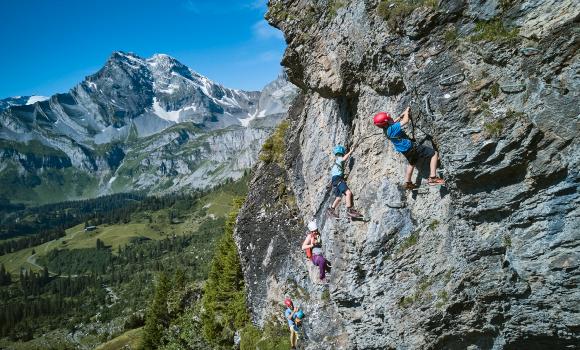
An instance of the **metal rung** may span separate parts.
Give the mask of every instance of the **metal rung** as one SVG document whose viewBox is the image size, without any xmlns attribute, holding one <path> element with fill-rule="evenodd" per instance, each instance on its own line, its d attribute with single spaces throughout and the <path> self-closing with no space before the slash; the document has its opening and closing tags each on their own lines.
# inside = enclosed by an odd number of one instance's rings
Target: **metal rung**
<svg viewBox="0 0 580 350">
<path fill-rule="evenodd" d="M 425 110 L 427 114 L 428 115 L 434 120 L 436 120 L 436 116 L 432 113 L 430 106 L 429 99 L 430 94 L 428 94 L 423 97 L 424 102 L 425 106 Z"/>
<path fill-rule="evenodd" d="M 467 154 L 456 154 L 452 155 L 448 155 L 447 158 L 449 158 L 449 161 L 461 161 L 467 158 Z"/>
<path fill-rule="evenodd" d="M 523 84 L 509 84 L 507 85 L 501 85 L 500 88 L 504 93 L 516 93 L 523 92 L 526 88 L 527 87 Z"/>
<path fill-rule="evenodd" d="M 463 82 L 465 79 L 465 75 L 463 72 L 455 74 L 442 78 L 439 82 L 439 85 L 446 86 L 454 85 Z"/>
<path fill-rule="evenodd" d="M 470 129 L 465 129 L 461 130 L 462 137 L 470 134 L 477 133 L 481 132 L 483 130 L 480 128 L 468 128 Z"/>
<path fill-rule="evenodd" d="M 419 194 L 425 194 L 429 193 L 429 188 L 423 187 L 418 187 L 420 188 L 413 189 L 412 192 Z"/>
<path fill-rule="evenodd" d="M 405 207 L 405 203 L 401 202 L 390 202 L 392 203 L 387 203 L 387 207 L 391 208 L 400 209 L 398 208 L 403 208 Z"/>
<path fill-rule="evenodd" d="M 564 87 L 557 86 L 550 84 L 544 84 L 544 85 L 558 90 L 567 91 L 568 89 Z"/>
<path fill-rule="evenodd" d="M 523 54 L 527 56 L 535 55 L 541 52 L 539 49 L 532 47 L 527 47 L 525 48 L 521 48 L 520 51 Z"/>
</svg>

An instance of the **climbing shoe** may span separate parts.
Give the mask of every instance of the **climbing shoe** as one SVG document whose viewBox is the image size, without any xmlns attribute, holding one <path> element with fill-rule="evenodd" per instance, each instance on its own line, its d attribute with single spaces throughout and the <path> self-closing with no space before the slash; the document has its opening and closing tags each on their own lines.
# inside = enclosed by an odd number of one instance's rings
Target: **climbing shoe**
<svg viewBox="0 0 580 350">
<path fill-rule="evenodd" d="M 406 182 L 404 186 L 405 189 L 408 190 L 412 190 L 417 188 L 419 186 L 417 186 L 412 182 Z"/>
<path fill-rule="evenodd" d="M 340 216 L 335 212 L 335 209 L 331 207 L 330 206 L 327 210 L 327 214 L 332 217 L 337 218 Z"/>
<path fill-rule="evenodd" d="M 348 208 L 347 213 L 349 216 L 354 217 L 362 217 L 363 215 L 359 212 L 357 211 L 353 208 Z"/>
<path fill-rule="evenodd" d="M 435 176 L 436 177 L 429 177 L 427 181 L 428 184 L 433 186 L 434 185 L 444 185 L 445 183 L 445 181 L 444 180 L 440 178 Z"/>
</svg>

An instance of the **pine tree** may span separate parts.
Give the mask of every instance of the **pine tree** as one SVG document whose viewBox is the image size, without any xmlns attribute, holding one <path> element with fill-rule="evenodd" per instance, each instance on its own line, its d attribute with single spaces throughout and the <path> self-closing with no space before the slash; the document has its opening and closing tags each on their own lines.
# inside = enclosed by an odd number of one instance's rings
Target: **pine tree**
<svg viewBox="0 0 580 350">
<path fill-rule="evenodd" d="M 245 293 L 243 275 L 236 245 L 233 237 L 233 233 L 238 211 L 244 201 L 238 198 L 234 203 L 234 211 L 230 213 L 225 225 L 225 233 L 218 244 L 215 255 L 212 260 L 210 272 L 204 289 L 203 304 L 204 311 L 202 318 L 204 338 L 211 344 L 215 346 L 232 346 L 235 332 L 243 327 L 249 320 L 245 302 Z"/>
<path fill-rule="evenodd" d="M 154 298 L 147 312 L 142 345 L 143 349 L 147 350 L 151 349 L 155 349 L 160 346 L 164 330 L 168 327 L 169 321 L 169 313 L 167 307 L 167 298 L 170 287 L 169 286 L 169 280 L 166 274 L 162 273 L 160 275 L 156 286 Z"/>
</svg>

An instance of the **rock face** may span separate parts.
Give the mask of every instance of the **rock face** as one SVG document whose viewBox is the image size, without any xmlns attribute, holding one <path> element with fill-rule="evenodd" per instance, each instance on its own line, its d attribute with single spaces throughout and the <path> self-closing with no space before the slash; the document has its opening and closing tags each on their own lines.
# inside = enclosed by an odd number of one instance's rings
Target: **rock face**
<svg viewBox="0 0 580 350">
<path fill-rule="evenodd" d="M 284 32 L 288 45 L 283 62 L 291 82 L 303 90 L 290 110 L 284 163 L 260 163 L 255 168 L 249 196 L 238 218 L 236 234 L 254 320 L 259 324 L 281 313 L 283 297 L 290 296 L 306 311 L 307 349 L 573 349 L 580 344 L 580 301 L 579 282 L 580 240 L 578 128 L 579 124 L 578 27 L 579 2 L 572 1 L 423 1 L 288 1 L 270 1 L 267 20 Z M 406 162 L 372 123 L 372 116 L 381 109 L 397 115 L 410 104 L 414 122 L 406 131 L 441 152 L 440 171 L 448 186 L 430 189 L 425 183 L 429 165 L 421 163 L 413 178 L 427 190 L 423 193 L 406 192 L 401 187 Z M 347 222 L 343 204 L 339 220 L 325 218 L 324 211 L 332 199 L 326 187 L 332 162 L 331 148 L 336 144 L 357 145 L 347 168 L 348 183 L 355 196 L 355 206 L 370 218 L 369 222 Z M 325 255 L 334 265 L 328 286 L 318 284 L 300 246 L 306 234 L 305 223 L 315 217 L 321 230 Z"/>
<path fill-rule="evenodd" d="M 19 201 L 42 202 L 88 197 L 113 192 L 143 190 L 155 192 L 208 187 L 230 178 L 239 178 L 255 161 L 261 145 L 271 130 L 285 115 L 289 102 L 295 94 L 295 88 L 282 74 L 261 92 L 228 89 L 195 72 L 169 56 L 158 54 L 146 60 L 131 53 L 114 52 L 103 68 L 83 81 L 65 94 L 57 94 L 46 100 L 38 96 L 15 98 L 2 100 L 0 112 L 0 184 L 0 196 Z"/>
</svg>

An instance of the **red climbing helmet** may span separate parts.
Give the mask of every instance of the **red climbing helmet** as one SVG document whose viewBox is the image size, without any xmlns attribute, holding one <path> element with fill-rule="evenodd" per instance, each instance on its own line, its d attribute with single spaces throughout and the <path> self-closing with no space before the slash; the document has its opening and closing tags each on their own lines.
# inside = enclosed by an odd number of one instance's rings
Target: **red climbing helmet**
<svg viewBox="0 0 580 350">
<path fill-rule="evenodd" d="M 390 113 L 384 112 L 380 112 L 375 115 L 373 119 L 374 123 L 377 127 L 383 128 L 389 125 L 393 120 L 389 114 Z"/>
<path fill-rule="evenodd" d="M 293 305 L 292 300 L 290 298 L 286 298 L 284 302 L 285 305 L 289 308 L 291 308 Z"/>
</svg>

